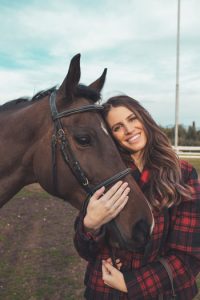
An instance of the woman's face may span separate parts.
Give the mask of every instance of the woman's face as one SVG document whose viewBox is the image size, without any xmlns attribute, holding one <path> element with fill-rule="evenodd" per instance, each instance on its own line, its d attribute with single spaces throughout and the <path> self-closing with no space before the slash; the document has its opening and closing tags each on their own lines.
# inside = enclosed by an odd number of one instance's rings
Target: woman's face
<svg viewBox="0 0 200 300">
<path fill-rule="evenodd" d="M 107 116 L 107 122 L 110 128 L 115 139 L 119 142 L 121 146 L 132 151 L 133 155 L 135 153 L 139 154 L 143 151 L 145 147 L 147 142 L 147 138 L 146 134 L 144 130 L 144 127 L 140 120 L 136 117 L 135 113 L 123 106 L 118 106 L 120 107 L 112 107 Z"/>
</svg>

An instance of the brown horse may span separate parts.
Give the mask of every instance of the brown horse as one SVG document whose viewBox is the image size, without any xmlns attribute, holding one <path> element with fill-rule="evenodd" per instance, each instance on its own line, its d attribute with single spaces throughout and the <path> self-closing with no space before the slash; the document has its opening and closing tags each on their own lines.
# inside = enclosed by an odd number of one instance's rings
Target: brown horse
<svg viewBox="0 0 200 300">
<path fill-rule="evenodd" d="M 80 75 L 80 55 L 78 54 L 71 61 L 67 76 L 58 90 L 54 88 L 38 93 L 31 99 L 19 99 L 8 102 L 0 107 L 0 206 L 2 206 L 23 187 L 29 184 L 37 182 L 49 193 L 67 201 L 73 206 L 80 209 L 89 192 L 89 195 L 101 185 L 111 185 L 120 178 L 127 181 L 131 189 L 129 201 L 123 210 L 114 221 L 107 224 L 107 229 L 110 234 L 110 241 L 116 245 L 129 249 L 137 248 L 145 243 L 151 232 L 153 224 L 153 216 L 147 200 L 130 174 L 125 170 L 125 166 L 111 137 L 106 130 L 106 126 L 99 112 L 103 107 L 95 104 L 99 99 L 101 90 L 105 82 L 106 70 L 102 73 L 101 77 L 88 86 L 79 85 Z"/>
</svg>

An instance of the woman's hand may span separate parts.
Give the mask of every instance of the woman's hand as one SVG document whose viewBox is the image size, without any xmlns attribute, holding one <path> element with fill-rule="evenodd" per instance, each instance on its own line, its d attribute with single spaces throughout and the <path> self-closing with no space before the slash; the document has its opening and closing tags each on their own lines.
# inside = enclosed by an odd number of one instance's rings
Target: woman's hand
<svg viewBox="0 0 200 300">
<path fill-rule="evenodd" d="M 116 266 L 115 266 L 119 271 L 121 269 L 122 265 L 121 261 L 118 257 L 115 261 Z M 106 262 L 112 265 L 113 265 L 112 259 L 111 258 L 107 258 L 109 259 L 106 259 Z"/>
<path fill-rule="evenodd" d="M 112 266 L 111 259 L 107 259 L 109 260 L 103 260 L 102 263 L 102 278 L 105 284 L 113 288 L 123 292 L 127 293 L 127 287 L 125 283 L 123 274 L 116 268 Z"/>
<path fill-rule="evenodd" d="M 90 199 L 87 209 L 86 215 L 84 219 L 84 225 L 86 229 L 93 230 L 97 230 L 104 224 L 108 222 L 117 216 L 127 203 L 128 199 L 128 194 L 130 190 L 127 183 L 123 183 L 122 181 L 118 181 L 112 188 L 110 188 L 104 195 L 105 187 L 103 187 L 95 192 Z"/>
</svg>

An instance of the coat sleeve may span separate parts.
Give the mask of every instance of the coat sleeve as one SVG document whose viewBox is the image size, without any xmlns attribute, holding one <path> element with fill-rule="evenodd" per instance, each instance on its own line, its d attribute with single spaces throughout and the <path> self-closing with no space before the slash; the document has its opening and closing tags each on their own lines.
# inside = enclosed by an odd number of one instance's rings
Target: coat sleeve
<svg viewBox="0 0 200 300">
<path fill-rule="evenodd" d="M 195 278 L 200 271 L 200 183 L 195 169 L 191 168 L 187 183 L 191 187 L 192 195 L 192 200 L 183 200 L 179 206 L 174 209 L 174 216 L 172 208 L 172 216 L 173 220 L 168 238 L 165 244 L 165 253 L 164 258 L 168 263 L 173 275 L 175 292 L 177 296 L 177 299 L 191 300 L 198 293 Z M 128 289 L 128 298 L 141 300 L 158 299 L 158 294 L 163 294 L 166 300 L 172 291 L 171 284 L 167 271 L 159 261 L 155 261 L 146 265 L 141 268 L 124 274 L 124 278 Z"/>
<path fill-rule="evenodd" d="M 84 226 L 83 222 L 85 216 L 80 213 L 77 218 L 76 218 L 74 227 L 75 229 L 74 241 L 74 245 L 79 255 L 79 256 L 88 261 L 95 260 L 96 256 L 100 251 L 102 246 L 103 246 L 105 238 L 105 228 L 103 225 L 99 231 L 95 233 L 87 232 L 84 231 Z"/>
</svg>

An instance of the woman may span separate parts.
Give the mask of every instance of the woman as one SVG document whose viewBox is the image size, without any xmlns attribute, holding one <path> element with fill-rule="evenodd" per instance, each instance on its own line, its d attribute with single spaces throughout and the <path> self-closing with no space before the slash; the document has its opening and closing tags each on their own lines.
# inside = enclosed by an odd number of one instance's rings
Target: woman
<svg viewBox="0 0 200 300">
<path fill-rule="evenodd" d="M 146 247 L 148 251 L 139 252 L 135 251 L 127 251 L 120 249 L 115 249 L 117 259 L 114 267 L 105 240 L 104 225 L 118 214 L 128 201 L 129 188 L 126 182 L 119 181 L 108 191 L 104 194 L 104 188 L 99 189 L 90 199 L 85 216 L 80 213 L 75 224 L 75 234 L 74 243 L 79 255 L 88 261 L 88 265 L 85 277 L 86 292 L 85 290 L 85 299 L 172 299 L 172 294 L 176 292 L 176 299 L 191 300 L 197 293 L 195 278 L 200 270 L 200 186 L 195 169 L 187 162 L 179 160 L 171 147 L 167 138 L 146 110 L 135 100 L 127 96 L 117 96 L 109 99 L 105 105 L 105 119 L 126 164 L 134 170 L 134 176 L 148 200 L 153 209 L 155 224 L 151 239 Z M 116 210 L 108 209 L 115 203 Z M 141 184 L 145 174 L 146 180 Z"/>
</svg>

